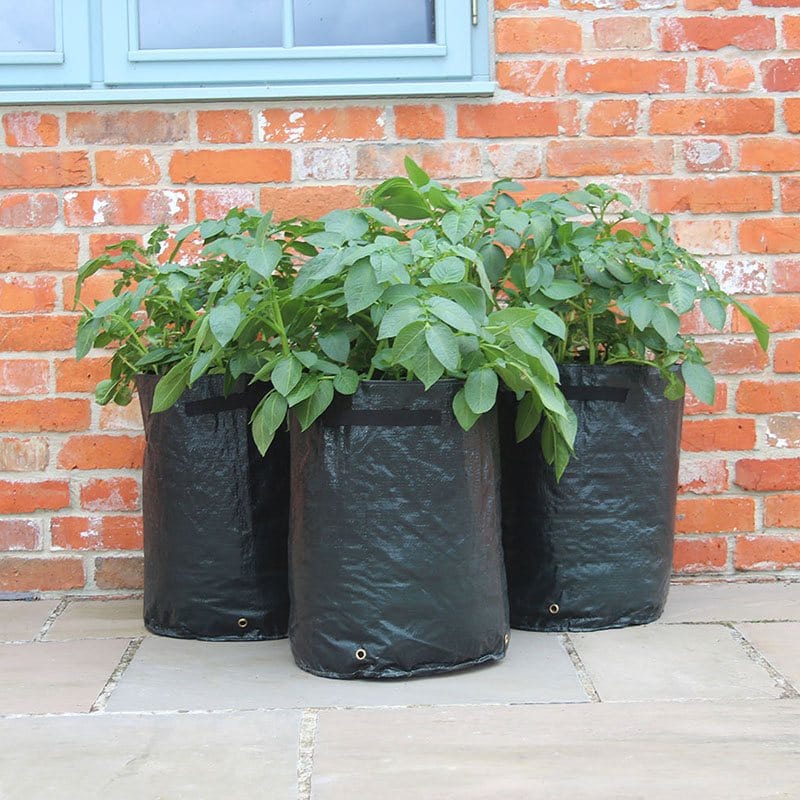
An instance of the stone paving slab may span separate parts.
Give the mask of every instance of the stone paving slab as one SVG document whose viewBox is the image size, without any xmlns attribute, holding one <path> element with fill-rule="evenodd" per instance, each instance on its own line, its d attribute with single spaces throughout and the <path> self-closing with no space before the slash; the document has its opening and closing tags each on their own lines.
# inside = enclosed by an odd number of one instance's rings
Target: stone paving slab
<svg viewBox="0 0 800 800">
<path fill-rule="evenodd" d="M 142 598 L 133 599 L 95 600 L 73 600 L 57 618 L 44 638 L 47 641 L 59 641 L 75 639 L 108 638 L 136 638 L 148 635 L 142 621 Z"/>
<path fill-rule="evenodd" d="M 766 659 L 800 692 L 800 623 L 789 622 L 787 623 L 762 623 L 740 624 L 736 626 Z"/>
<path fill-rule="evenodd" d="M 800 621 L 800 582 L 790 582 L 683 584 L 678 584 L 671 586 L 665 611 L 658 623 L 709 622 L 737 622 L 791 620 Z"/>
<path fill-rule="evenodd" d="M 299 732 L 299 713 L 279 711 L 255 713 L 203 714 L 66 716 L 57 718 L 25 718 L 0 720 L 0 740 L 8 745 L 0 748 L 0 799 L 5 800 L 73 800 L 77 798 L 114 800 L 249 800 L 260 797 L 272 800 L 296 800 L 296 767 Z"/>
<path fill-rule="evenodd" d="M 150 637 L 145 640 L 106 705 L 109 711 L 331 707 L 449 704 L 583 702 L 587 699 L 571 661 L 558 636 L 514 631 L 508 655 L 503 662 L 446 675 L 408 680 L 376 681 L 350 681 L 319 678 L 303 672 L 295 666 L 286 640 L 275 642 L 209 643 Z"/>
<path fill-rule="evenodd" d="M 0 715 L 81 712 L 88 712 L 117 666 L 130 641 L 109 639 L 66 642 L 40 642 L 0 645 Z"/>
<path fill-rule="evenodd" d="M 765 800 L 769 798 L 797 798 L 800 791 L 800 702 L 777 701 L 768 703 L 726 704 L 700 703 L 594 704 L 481 708 L 322 711 L 319 717 L 312 788 L 312 800 L 351 800 L 355 797 L 383 800 L 509 800 L 673 800 L 680 798 L 711 800 Z"/>
<path fill-rule="evenodd" d="M 701 624 L 680 626 L 656 625 L 570 635 L 576 649 L 602 700 L 609 701 L 681 700 L 736 700 L 780 697 L 781 691 L 767 671 L 752 660 L 727 627 L 722 625 Z"/>
<path fill-rule="evenodd" d="M 56 599 L 47 601 L 0 601 L 0 641 L 4 642 L 23 641 L 30 641 L 38 636 L 44 623 L 60 602 Z"/>
</svg>

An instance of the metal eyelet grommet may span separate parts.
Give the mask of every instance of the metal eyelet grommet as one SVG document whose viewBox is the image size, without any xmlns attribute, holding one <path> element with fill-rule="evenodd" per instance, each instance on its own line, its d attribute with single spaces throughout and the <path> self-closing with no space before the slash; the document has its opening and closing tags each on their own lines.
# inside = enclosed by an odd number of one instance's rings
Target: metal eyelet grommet
<svg viewBox="0 0 800 800">
<path fill-rule="evenodd" d="M 240 629 L 244 629 L 248 627 L 248 620 L 245 618 L 240 618 L 237 622 L 237 624 Z"/>
<path fill-rule="evenodd" d="M 359 661 L 364 661 L 367 657 L 367 652 L 362 648 L 358 648 L 355 653 L 355 658 Z"/>
<path fill-rule="evenodd" d="M 504 636 L 504 643 L 506 646 L 509 644 L 510 638 L 510 636 L 507 632 Z"/>
<path fill-rule="evenodd" d="M 558 604 L 554 603 L 551 603 L 549 607 L 549 612 L 554 615 L 559 613 L 560 608 Z"/>
</svg>

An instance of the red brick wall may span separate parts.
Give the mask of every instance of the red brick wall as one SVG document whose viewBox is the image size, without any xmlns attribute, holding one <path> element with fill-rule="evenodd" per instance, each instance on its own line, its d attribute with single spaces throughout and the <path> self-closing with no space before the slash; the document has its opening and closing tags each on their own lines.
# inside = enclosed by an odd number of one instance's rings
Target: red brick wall
<svg viewBox="0 0 800 800">
<path fill-rule="evenodd" d="M 71 357 L 76 318 L 69 308 L 76 266 L 121 234 L 142 233 L 164 220 L 178 225 L 243 203 L 310 215 L 356 203 L 358 189 L 402 170 L 402 156 L 408 152 L 432 174 L 472 192 L 498 176 L 518 177 L 531 195 L 598 178 L 620 187 L 649 209 L 672 213 L 679 241 L 703 256 L 726 287 L 746 297 L 774 331 L 769 355 L 761 354 L 740 318 L 732 317 L 725 335 L 712 334 L 695 319 L 720 382 L 713 409 L 688 401 L 678 518 L 677 571 L 700 575 L 799 573 L 800 551 L 800 138 L 800 1 L 788 0 L 495 0 L 496 93 L 495 98 L 362 101 L 0 108 L 0 591 L 123 591 L 140 585 L 140 467 L 142 442 L 137 409 L 93 406 L 89 393 L 105 368 L 102 357 L 75 364 Z M 110 275 L 93 281 L 98 296 L 108 290 Z"/>
</svg>

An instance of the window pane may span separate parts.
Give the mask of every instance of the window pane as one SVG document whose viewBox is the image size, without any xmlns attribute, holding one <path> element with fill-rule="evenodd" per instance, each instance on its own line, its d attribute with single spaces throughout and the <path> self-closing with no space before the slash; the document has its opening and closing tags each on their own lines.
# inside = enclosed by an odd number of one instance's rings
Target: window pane
<svg viewBox="0 0 800 800">
<path fill-rule="evenodd" d="M 27 51 L 37 51 L 52 52 L 56 50 L 55 35 L 55 0 L 26 0 L 22 4 L 17 0 L 0 0 L 0 51 L 22 52 Z"/>
<path fill-rule="evenodd" d="M 431 43 L 435 41 L 434 13 L 434 0 L 294 0 L 295 43 L 300 46 L 314 46 Z"/>
<path fill-rule="evenodd" d="M 143 49 L 278 47 L 282 45 L 282 0 L 226 0 L 225 4 L 217 0 L 139 0 L 139 46 Z"/>
</svg>

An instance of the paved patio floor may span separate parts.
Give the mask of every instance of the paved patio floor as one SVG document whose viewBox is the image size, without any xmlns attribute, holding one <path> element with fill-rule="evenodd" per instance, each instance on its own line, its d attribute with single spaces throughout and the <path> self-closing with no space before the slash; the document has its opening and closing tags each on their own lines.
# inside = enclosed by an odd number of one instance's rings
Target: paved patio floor
<svg viewBox="0 0 800 800">
<path fill-rule="evenodd" d="M 539 634 L 514 631 L 505 662 L 447 676 L 392 682 L 343 682 L 311 677 L 293 666 L 287 642 L 211 643 L 165 639 L 147 634 L 141 624 L 141 600 L 0 601 L 0 800 L 184 800 L 309 800 L 537 800 L 615 800 L 800 798 L 800 582 L 673 585 L 665 617 L 651 626 L 586 634 Z"/>
</svg>

